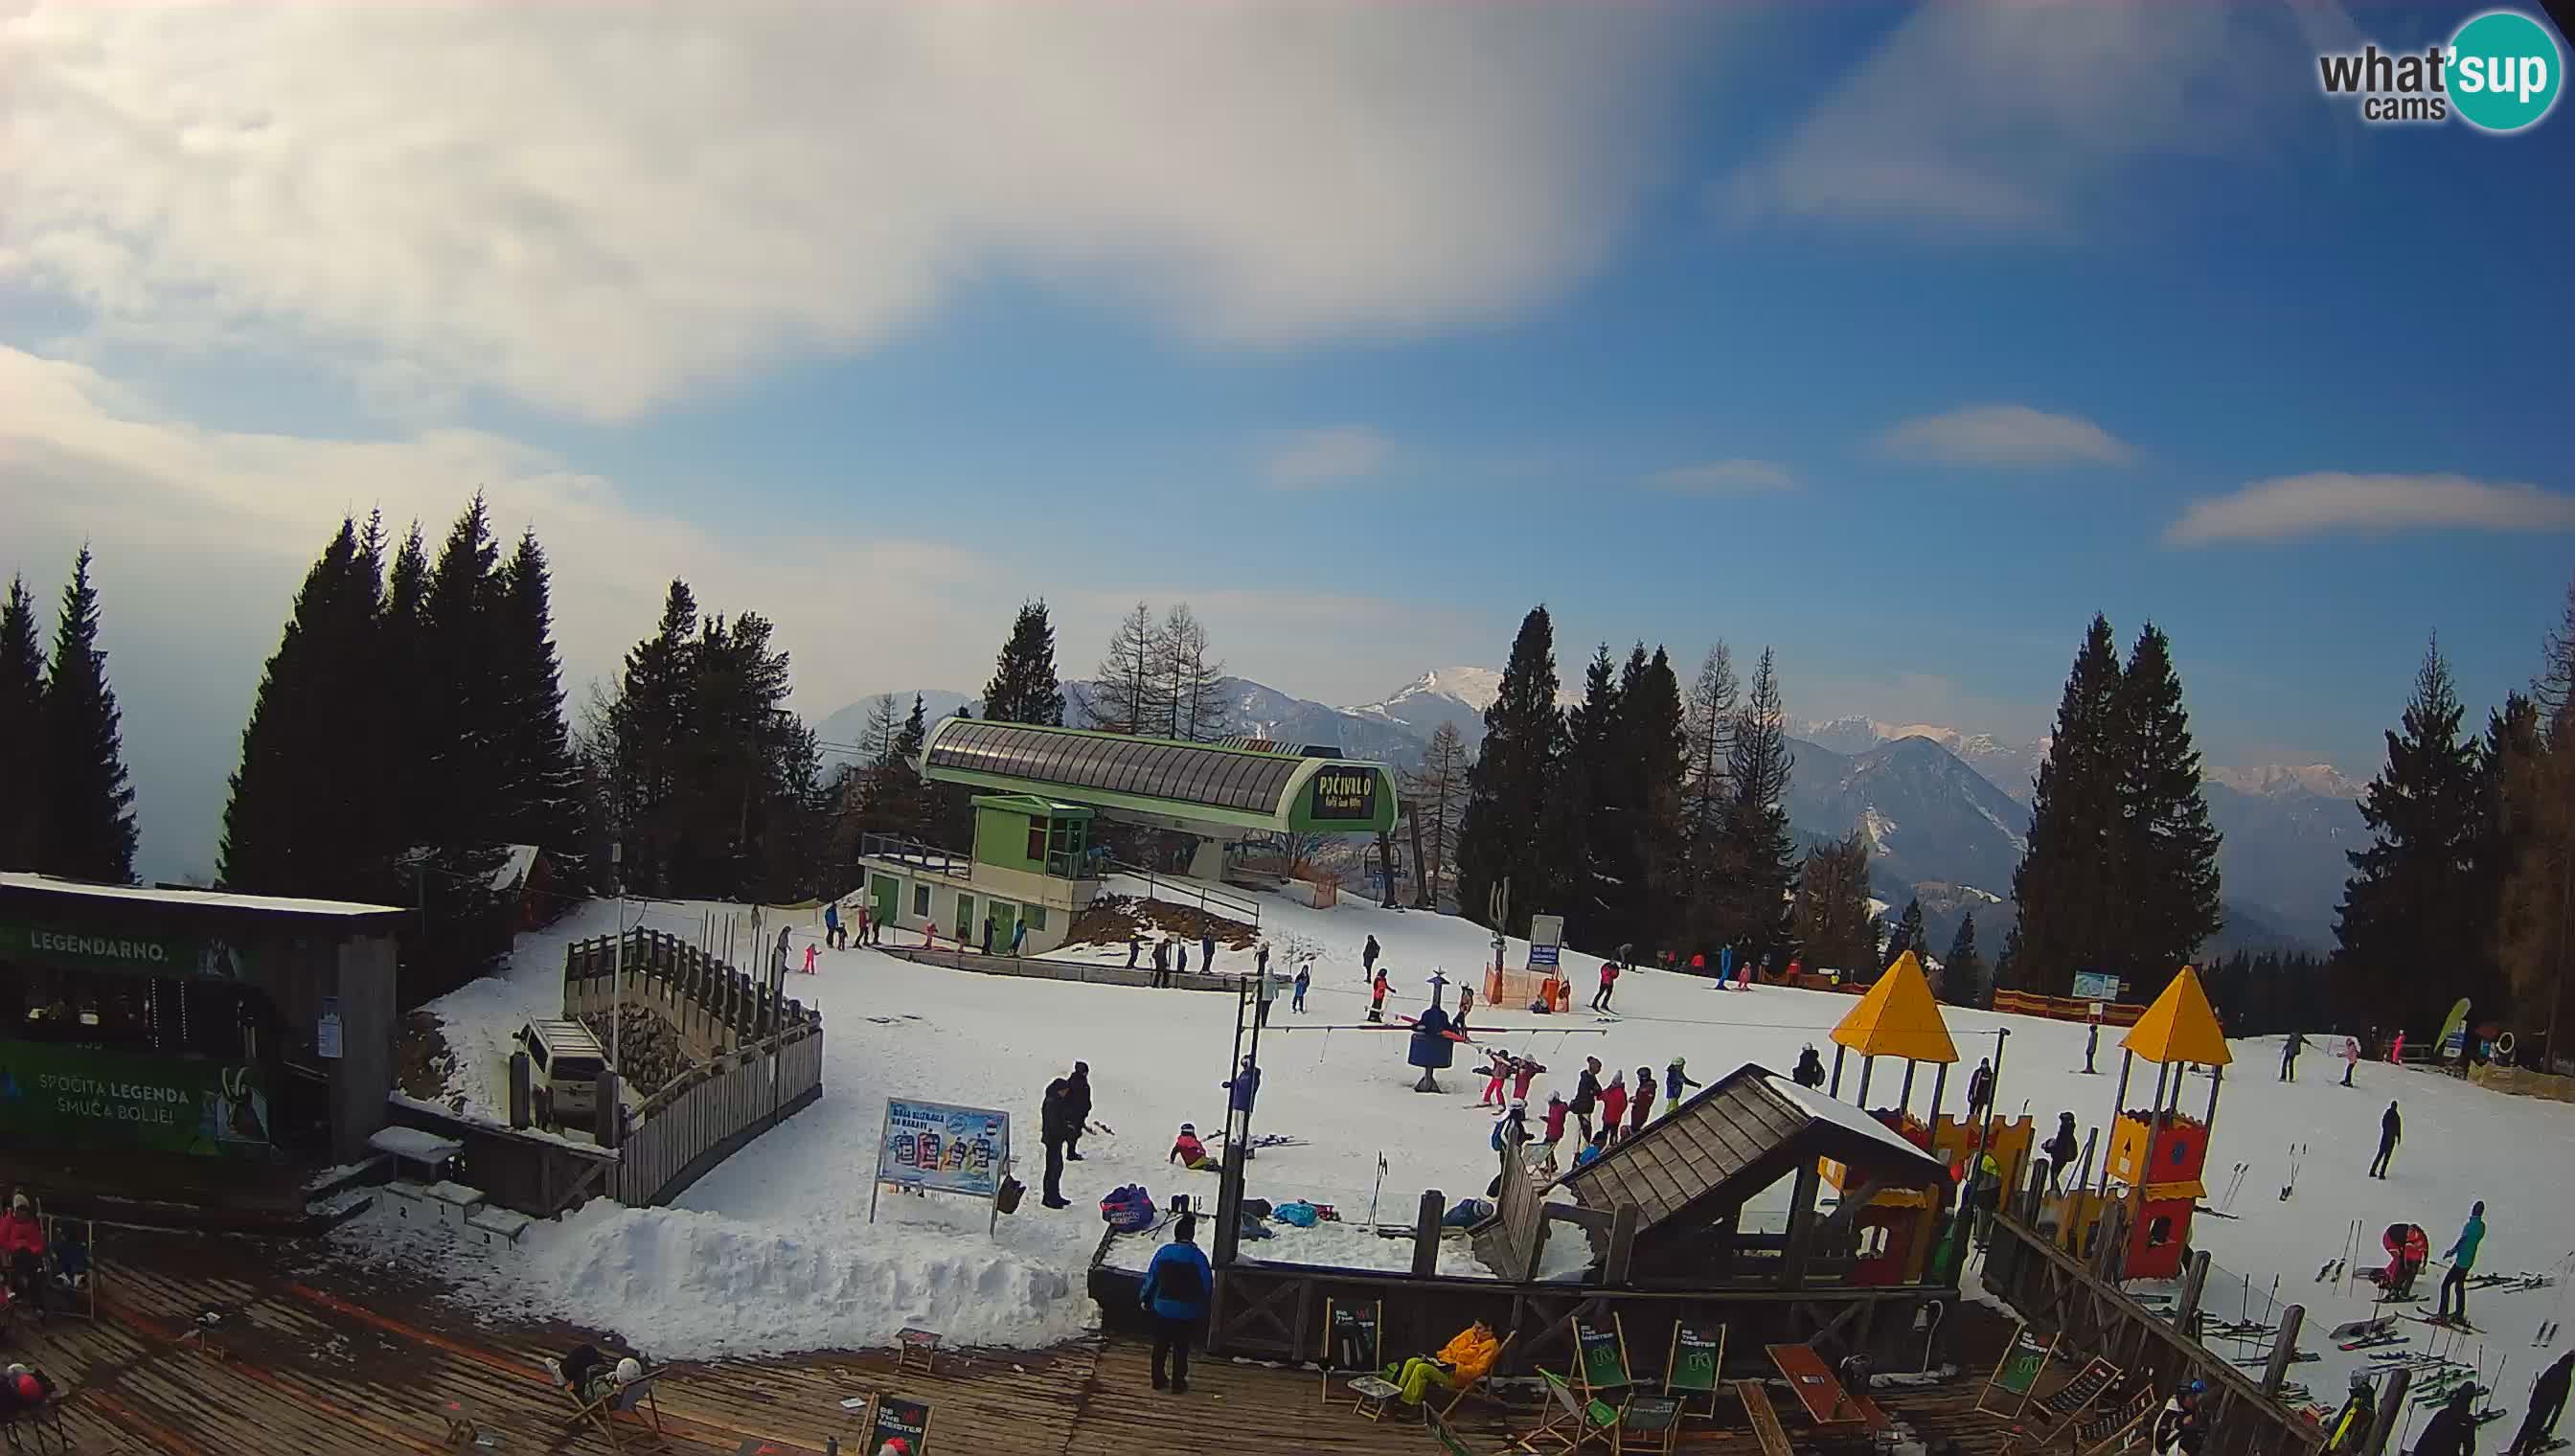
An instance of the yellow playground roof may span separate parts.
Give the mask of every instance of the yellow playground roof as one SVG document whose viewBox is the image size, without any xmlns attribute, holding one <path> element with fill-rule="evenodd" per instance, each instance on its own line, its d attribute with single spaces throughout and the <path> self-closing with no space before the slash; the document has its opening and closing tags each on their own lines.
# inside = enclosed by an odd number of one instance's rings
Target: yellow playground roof
<svg viewBox="0 0 2575 1456">
<path fill-rule="evenodd" d="M 2186 964 L 2122 1039 L 2121 1046 L 2148 1060 L 2160 1063 L 2186 1062 L 2212 1066 L 2231 1064 L 2232 1057 L 2212 1007 L 2194 969 Z"/>
<path fill-rule="evenodd" d="M 1890 966 L 1830 1034 L 1836 1044 L 1865 1056 L 1892 1056 L 1917 1061 L 1953 1063 L 1959 1059 L 1919 961 L 1909 949 Z"/>
</svg>

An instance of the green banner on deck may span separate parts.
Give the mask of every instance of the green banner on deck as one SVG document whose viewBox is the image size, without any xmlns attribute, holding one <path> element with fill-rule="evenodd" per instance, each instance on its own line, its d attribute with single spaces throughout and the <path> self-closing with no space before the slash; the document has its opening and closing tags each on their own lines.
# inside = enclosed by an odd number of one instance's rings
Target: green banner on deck
<svg viewBox="0 0 2575 1456">
<path fill-rule="evenodd" d="M 219 936 L 184 935 L 101 926 L 74 927 L 57 924 L 0 919 L 0 959 L 24 960 L 75 969 L 233 981 L 243 979 L 248 967 L 246 949 Z"/>
<path fill-rule="evenodd" d="M 258 1151 L 270 1142 L 269 1104 L 261 1067 L 209 1059 L 132 1053 L 0 1039 L 0 1138 L 21 1145 L 139 1149 L 207 1156 Z"/>
</svg>

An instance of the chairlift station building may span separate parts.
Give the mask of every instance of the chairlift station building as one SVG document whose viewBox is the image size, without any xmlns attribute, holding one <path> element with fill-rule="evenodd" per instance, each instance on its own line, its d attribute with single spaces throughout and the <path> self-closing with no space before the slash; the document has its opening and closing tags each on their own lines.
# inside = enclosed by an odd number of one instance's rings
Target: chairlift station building
<svg viewBox="0 0 2575 1456">
<path fill-rule="evenodd" d="M 936 725 L 925 744 L 919 767 L 927 779 L 976 789 L 974 847 L 965 855 L 883 837 L 871 838 L 861 853 L 870 912 L 879 923 L 977 944 L 986 917 L 993 919 L 997 948 L 1025 921 L 1027 954 L 1061 946 L 1073 916 L 1101 892 L 1104 878 L 1119 869 L 1094 842 L 1093 823 L 1102 819 L 1178 831 L 1199 839 L 1187 873 L 1201 881 L 1221 879 L 1228 845 L 1263 835 L 1313 832 L 1377 834 L 1394 826 L 1395 786 L 1387 764 L 1341 757 L 1334 748 L 1288 749 L 1255 742 L 1201 743 L 1102 731 L 953 718 Z"/>
</svg>

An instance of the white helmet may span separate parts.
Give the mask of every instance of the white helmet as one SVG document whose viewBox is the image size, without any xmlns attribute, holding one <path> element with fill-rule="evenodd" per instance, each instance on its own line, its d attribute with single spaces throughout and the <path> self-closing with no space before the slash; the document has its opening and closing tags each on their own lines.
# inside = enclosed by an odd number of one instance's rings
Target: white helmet
<svg viewBox="0 0 2575 1456">
<path fill-rule="evenodd" d="M 632 1384 L 643 1376 L 643 1367 L 633 1356 L 620 1359 L 615 1368 L 616 1379 L 622 1384 Z"/>
</svg>

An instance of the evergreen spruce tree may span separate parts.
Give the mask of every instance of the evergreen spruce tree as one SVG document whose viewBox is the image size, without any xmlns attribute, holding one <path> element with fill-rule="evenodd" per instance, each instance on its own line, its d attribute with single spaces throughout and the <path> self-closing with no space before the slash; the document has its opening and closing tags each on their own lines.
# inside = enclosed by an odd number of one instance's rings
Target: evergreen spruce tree
<svg viewBox="0 0 2575 1456">
<path fill-rule="evenodd" d="M 1772 650 L 1765 647 L 1734 725 L 1728 771 L 1732 792 L 1725 826 L 1727 856 L 1737 875 L 1723 902 L 1720 943 L 1733 945 L 1739 958 L 1753 965 L 1783 966 L 1790 943 L 1789 924 L 1798 867 L 1784 804 L 1794 760 L 1786 743 L 1784 707 Z"/>
<path fill-rule="evenodd" d="M 552 635 L 549 572 L 546 556 L 532 530 L 525 531 L 500 577 L 495 609 L 497 716 L 495 729 L 499 734 L 497 838 L 501 843 L 537 845 L 552 862 L 558 889 L 571 894 L 588 881 L 582 849 L 584 813 L 581 771 L 574 758 L 565 718 L 559 655 Z"/>
<path fill-rule="evenodd" d="M 43 797 L 38 869 L 65 877 L 113 883 L 132 883 L 137 834 L 133 810 L 134 795 L 122 757 L 119 709 L 106 672 L 106 655 L 97 645 L 100 617 L 99 599 L 89 577 L 91 553 L 84 545 L 64 594 L 43 697 L 42 750 L 34 783 Z"/>
<path fill-rule="evenodd" d="M 2217 857 L 2220 836 L 2210 823 L 2201 788 L 2201 759 L 2192 741 L 2180 684 L 2164 634 L 2148 623 L 2139 633 L 2113 699 L 2118 814 L 2112 830 L 2116 921 L 2103 968 L 2122 975 L 2138 1000 L 2151 1002 L 2181 965 L 2190 961 L 2222 924 Z"/>
<path fill-rule="evenodd" d="M 1640 664 L 1631 654 L 1631 674 L 1622 675 L 1621 718 L 1631 778 L 1629 855 L 1633 875 L 1625 898 L 1627 925 L 1617 940 L 1631 940 L 1645 953 L 1677 947 L 1688 893 L 1687 842 L 1683 795 L 1690 751 L 1680 690 L 1667 653 L 1660 646 Z"/>
<path fill-rule="evenodd" d="M 378 703 L 379 745 L 373 760 L 385 807 L 380 850 L 389 864 L 401 862 L 427 840 L 429 779 L 421 769 L 429 754 L 429 718 L 424 702 L 433 690 L 427 678 L 423 638 L 429 567 L 420 524 L 413 521 L 387 572 L 383 608 L 379 623 L 379 660 L 375 671 L 358 681 L 372 688 Z M 416 891 L 398 886 L 394 903 L 411 902 Z"/>
<path fill-rule="evenodd" d="M 1565 743 L 1553 834 L 1566 832 L 1564 917 L 1568 944 L 1612 947 L 1630 938 L 1627 897 L 1633 882 L 1628 791 L 1632 778 L 1620 714 L 1617 669 L 1603 643 L 1586 669 L 1582 702 L 1564 714 Z"/>
<path fill-rule="evenodd" d="M 2336 925 L 2340 971 L 2347 993 L 2373 1020 L 2405 1027 L 2419 1036 L 2435 1031 L 2449 1004 L 2462 994 L 2480 998 L 2474 953 L 2491 927 L 2476 913 L 2470 871 L 2479 836 L 2483 787 L 2477 742 L 2461 733 L 2463 714 L 2448 666 L 2435 643 L 2426 651 L 2398 730 L 2386 733 L 2386 762 L 2364 793 L 2360 807 L 2374 842 L 2348 855 L 2353 867 Z"/>
<path fill-rule="evenodd" d="M 2012 877 L 2018 917 L 1998 971 L 1998 984 L 2014 989 L 2061 992 L 2075 971 L 2106 966 L 2114 951 L 2119 928 L 2112 914 L 2121 815 L 2118 711 L 2121 671 L 2108 621 L 2096 614 L 2065 684 L 2050 749 L 2036 776 L 2025 852 Z"/>
<path fill-rule="evenodd" d="M 1908 900 L 1883 952 L 1882 967 L 1890 966 L 1909 949 L 1919 958 L 1929 952 L 1923 938 L 1923 915 L 1917 895 Z"/>
<path fill-rule="evenodd" d="M 29 780 L 43 760 L 43 695 L 46 666 L 37 624 L 35 604 L 21 577 L 13 577 L 4 609 L 0 609 L 0 764 L 12 765 L 11 778 L 25 772 Z M 38 862 L 43 794 L 21 788 L 0 794 L 0 869 L 33 869 Z"/>
<path fill-rule="evenodd" d="M 685 791 L 692 780 L 688 758 L 691 706 L 697 694 L 699 609 L 686 582 L 675 579 L 667 590 L 664 611 L 655 632 L 628 652 L 619 683 L 603 714 L 604 758 L 610 785 L 613 830 L 624 842 L 624 880 L 630 892 L 659 896 L 672 893 L 676 852 L 687 829 Z"/>
<path fill-rule="evenodd" d="M 380 670 L 383 605 L 382 523 L 345 518 L 305 578 L 257 691 L 225 813 L 217 866 L 225 886 L 258 893 L 367 901 L 385 901 L 398 893 L 378 727 L 384 705 L 372 688 Z"/>
<path fill-rule="evenodd" d="M 1855 831 L 1840 840 L 1816 844 L 1808 849 L 1800 873 L 1794 916 L 1796 944 L 1805 965 L 1814 969 L 1839 969 L 1856 972 L 1876 964 L 1874 946 L 1867 928 L 1871 920 L 1868 894 L 1870 845 L 1865 833 Z"/>
<path fill-rule="evenodd" d="M 1525 935 L 1531 911 L 1556 904 L 1561 881 L 1562 844 L 1541 837 L 1540 825 L 1563 768 L 1565 726 L 1557 701 L 1559 686 L 1553 652 L 1551 619 L 1542 605 L 1529 611 L 1518 630 L 1493 703 L 1484 711 L 1485 734 L 1480 754 L 1469 774 L 1469 799 L 1461 823 L 1457 853 L 1460 912 L 1480 923 L 1489 923 L 1490 891 L 1507 880 L 1510 894 L 1504 932 Z"/>
<path fill-rule="evenodd" d="M 1963 1006 L 1982 1006 L 1986 970 L 1977 946 L 1974 915 L 1970 911 L 1962 920 L 1943 961 L 1940 983 L 1942 998 L 1952 1004 Z"/>
<path fill-rule="evenodd" d="M 1705 654 L 1683 709 L 1687 762 L 1680 789 L 1680 823 L 1683 862 L 1678 896 L 1679 922 L 1673 930 L 1676 952 L 1705 953 L 1724 941 L 1718 915 L 1724 888 L 1732 878 L 1725 827 L 1731 794 L 1729 771 L 1734 721 L 1739 707 L 1739 692 L 1727 645 L 1720 640 Z"/>
<path fill-rule="evenodd" d="M 1057 675 L 1054 634 L 1046 602 L 1038 600 L 1025 603 L 1018 611 L 1010 635 L 998 656 L 995 674 L 985 690 L 984 703 L 987 720 L 1061 727 L 1066 704 Z"/>
</svg>

